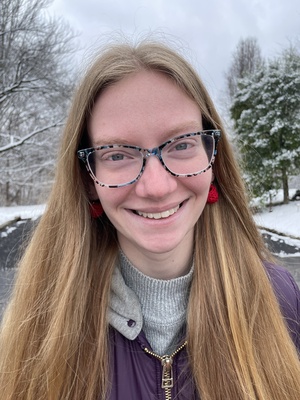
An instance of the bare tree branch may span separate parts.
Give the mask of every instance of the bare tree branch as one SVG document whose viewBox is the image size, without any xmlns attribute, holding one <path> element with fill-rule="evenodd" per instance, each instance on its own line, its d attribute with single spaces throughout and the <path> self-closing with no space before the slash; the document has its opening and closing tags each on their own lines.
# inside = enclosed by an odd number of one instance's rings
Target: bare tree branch
<svg viewBox="0 0 300 400">
<path fill-rule="evenodd" d="M 230 99 L 232 100 L 237 90 L 238 80 L 243 78 L 249 75 L 254 73 L 264 62 L 262 57 L 260 48 L 257 39 L 253 37 L 248 37 L 248 38 L 240 40 L 237 46 L 235 51 L 232 56 L 232 61 L 230 66 L 228 70 L 225 74 L 226 81 L 227 87 L 227 93 Z"/>
<path fill-rule="evenodd" d="M 75 34 L 62 19 L 48 17 L 44 10 L 54 0 L 0 0 L 0 145 L 1 161 L 0 198 L 1 204 L 19 203 L 36 200 L 45 191 L 41 189 L 41 182 L 51 180 L 52 174 L 52 167 L 58 144 L 58 135 L 59 129 L 62 125 L 74 85 L 74 68 L 69 58 L 76 51 Z M 26 189 L 25 184 L 32 189 Z M 48 166 L 44 166 L 47 159 Z"/>
<path fill-rule="evenodd" d="M 26 142 L 26 141 L 35 136 L 52 128 L 59 127 L 63 125 L 63 123 L 64 122 L 60 121 L 44 127 L 40 129 L 38 129 L 28 134 L 21 139 L 14 143 L 11 143 L 5 146 L 1 147 L 0 148 L 0 153 L 3 153 L 12 149 L 20 146 Z"/>
</svg>

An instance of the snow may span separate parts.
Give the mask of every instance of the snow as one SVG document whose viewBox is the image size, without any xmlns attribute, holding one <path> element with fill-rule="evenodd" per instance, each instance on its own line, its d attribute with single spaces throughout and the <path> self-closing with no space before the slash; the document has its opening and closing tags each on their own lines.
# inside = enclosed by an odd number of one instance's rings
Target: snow
<svg viewBox="0 0 300 400">
<path fill-rule="evenodd" d="M 30 219 L 34 220 L 40 217 L 44 211 L 45 209 L 45 205 L 34 205 L 30 206 L 24 206 L 4 207 L 0 207 L 0 227 L 10 222 L 11 221 L 19 219 Z"/>
<path fill-rule="evenodd" d="M 288 236 L 293 236 L 298 238 L 300 243 L 300 201 L 295 201 L 285 205 L 275 206 L 273 207 L 270 213 L 268 209 L 264 209 L 262 212 L 255 215 L 254 218 L 258 226 L 274 230 L 279 233 L 282 233 Z"/>
<path fill-rule="evenodd" d="M 282 250 L 278 252 L 276 252 L 276 256 L 279 257 L 300 257 L 300 240 L 291 238 L 286 236 L 284 237 L 280 235 L 272 233 L 271 234 L 271 240 L 274 242 L 284 243 L 294 248 L 292 253 L 287 253 Z M 270 232 L 266 230 L 262 229 L 261 232 L 263 235 L 266 234 L 270 234 Z"/>
<path fill-rule="evenodd" d="M 264 204 L 266 208 L 269 204 L 270 195 L 271 195 L 272 201 L 273 204 L 277 204 L 277 205 L 283 202 L 283 192 L 282 188 L 277 190 L 273 189 L 266 193 L 261 197 L 259 198 L 255 198 L 251 200 L 251 205 L 255 207 L 259 207 L 263 204 Z M 291 199 L 296 193 L 298 189 L 294 188 L 290 188 L 289 191 L 289 199 Z M 294 203 L 296 207 L 297 209 L 297 204 L 299 204 L 299 200 L 297 203 Z M 294 204 L 293 203 L 289 203 L 292 204 Z"/>
</svg>

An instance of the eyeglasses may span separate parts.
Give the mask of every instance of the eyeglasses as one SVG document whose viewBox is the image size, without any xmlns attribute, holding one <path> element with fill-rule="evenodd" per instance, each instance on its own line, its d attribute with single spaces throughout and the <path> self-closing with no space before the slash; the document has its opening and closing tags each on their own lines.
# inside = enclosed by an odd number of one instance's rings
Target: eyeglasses
<svg viewBox="0 0 300 400">
<path fill-rule="evenodd" d="M 99 185 L 105 187 L 114 188 L 123 187 L 135 183 L 141 176 L 145 168 L 147 158 L 151 156 L 156 156 L 160 161 L 164 168 L 172 175 L 178 177 L 189 177 L 198 175 L 203 173 L 210 169 L 215 159 L 217 152 L 217 145 L 222 133 L 218 130 L 206 130 L 199 132 L 186 134 L 170 139 L 159 146 L 151 149 L 146 149 L 136 146 L 118 144 L 104 145 L 93 148 L 82 149 L 77 151 L 78 158 L 84 162 L 89 173 L 93 180 Z"/>
</svg>

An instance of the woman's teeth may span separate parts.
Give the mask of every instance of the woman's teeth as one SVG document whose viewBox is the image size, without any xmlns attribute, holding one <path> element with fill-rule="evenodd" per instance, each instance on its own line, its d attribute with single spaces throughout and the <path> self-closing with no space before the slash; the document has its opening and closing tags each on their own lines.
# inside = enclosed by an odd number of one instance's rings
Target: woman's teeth
<svg viewBox="0 0 300 400">
<path fill-rule="evenodd" d="M 178 211 L 179 207 L 179 204 L 178 206 L 169 210 L 161 212 L 162 213 L 147 213 L 139 211 L 136 211 L 138 215 L 145 217 L 145 218 L 156 219 L 166 218 L 172 215 Z"/>
</svg>

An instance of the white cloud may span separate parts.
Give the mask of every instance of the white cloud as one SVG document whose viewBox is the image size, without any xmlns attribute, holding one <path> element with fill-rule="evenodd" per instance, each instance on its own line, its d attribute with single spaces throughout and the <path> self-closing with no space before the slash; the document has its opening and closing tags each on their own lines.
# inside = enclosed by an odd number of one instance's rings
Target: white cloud
<svg viewBox="0 0 300 400">
<path fill-rule="evenodd" d="M 207 2 L 196 0 L 126 0 L 105 1 L 101 0 L 55 0 L 49 11 L 62 16 L 78 31 L 82 33 L 81 42 L 85 52 L 89 52 L 97 43 L 110 37 L 113 31 L 122 31 L 128 35 L 138 35 L 157 30 L 180 39 L 188 50 L 189 57 L 205 82 L 214 99 L 220 101 L 220 93 L 224 86 L 224 72 L 228 69 L 232 53 L 240 39 L 250 36 L 257 37 L 264 56 L 270 57 L 276 54 L 283 47 L 288 45 L 288 40 L 300 39 L 300 0 L 289 0 L 288 3 L 281 0 L 231 0 L 224 1 L 218 0 L 211 0 Z"/>
</svg>

